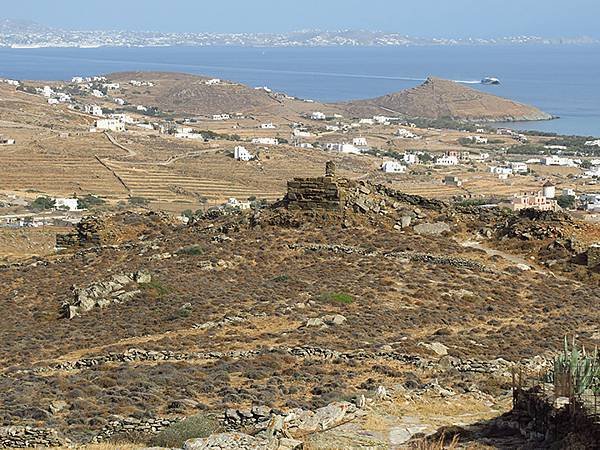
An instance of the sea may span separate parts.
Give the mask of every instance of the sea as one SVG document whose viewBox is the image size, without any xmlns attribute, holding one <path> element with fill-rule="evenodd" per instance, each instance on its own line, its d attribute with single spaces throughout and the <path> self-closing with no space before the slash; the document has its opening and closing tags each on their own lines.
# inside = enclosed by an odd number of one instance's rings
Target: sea
<svg viewBox="0 0 600 450">
<path fill-rule="evenodd" d="M 600 45 L 540 45 L 474 46 L 276 48 L 216 47 L 85 48 L 64 48 L 0 49 L 0 77 L 27 80 L 69 80 L 74 76 L 88 76 L 120 71 L 167 71 L 184 72 L 237 81 L 254 87 L 263 86 L 298 97 L 325 102 L 333 102 L 374 97 L 416 86 L 430 75 L 463 82 L 473 88 L 535 106 L 560 118 L 548 121 L 502 124 L 515 129 L 535 130 L 562 134 L 600 137 Z M 501 85 L 482 85 L 479 81 L 485 77 L 495 77 L 501 80 Z"/>
</svg>

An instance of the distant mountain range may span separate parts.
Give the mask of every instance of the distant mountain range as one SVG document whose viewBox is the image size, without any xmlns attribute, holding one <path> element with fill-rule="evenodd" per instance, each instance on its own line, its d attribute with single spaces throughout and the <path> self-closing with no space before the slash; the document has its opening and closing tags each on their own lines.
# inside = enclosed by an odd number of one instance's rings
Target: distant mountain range
<svg viewBox="0 0 600 450">
<path fill-rule="evenodd" d="M 598 44 L 600 40 L 588 37 L 560 38 L 548 38 L 533 36 L 513 36 L 490 39 L 476 38 L 453 39 L 449 38 L 420 38 L 394 33 L 360 30 L 323 31 L 307 30 L 285 33 L 182 33 L 123 31 L 79 31 L 51 28 L 34 22 L 5 19 L 0 19 L 0 47 L 27 48 L 52 47 L 142 47 L 165 46 L 239 46 L 262 47 L 311 47 L 334 46 L 390 46 L 459 45 L 548 44 Z"/>
</svg>

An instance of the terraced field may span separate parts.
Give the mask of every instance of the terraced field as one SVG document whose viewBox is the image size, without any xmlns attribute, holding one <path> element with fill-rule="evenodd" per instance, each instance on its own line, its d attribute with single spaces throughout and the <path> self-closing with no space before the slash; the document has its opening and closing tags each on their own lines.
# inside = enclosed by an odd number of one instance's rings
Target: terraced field
<svg viewBox="0 0 600 450">
<path fill-rule="evenodd" d="M 0 154 L 0 190 L 30 190 L 48 194 L 59 195 L 86 194 L 91 193 L 112 199 L 126 196 L 127 192 L 115 177 L 92 156 L 83 157 L 62 157 L 47 155 Z"/>
</svg>

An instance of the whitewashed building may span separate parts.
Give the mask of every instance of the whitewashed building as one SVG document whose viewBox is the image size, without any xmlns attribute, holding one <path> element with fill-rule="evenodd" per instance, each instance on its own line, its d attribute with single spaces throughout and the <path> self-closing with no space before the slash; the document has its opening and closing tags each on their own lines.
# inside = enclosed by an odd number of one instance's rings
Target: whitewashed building
<svg viewBox="0 0 600 450">
<path fill-rule="evenodd" d="M 313 112 L 310 117 L 311 117 L 312 120 L 326 120 L 327 117 L 326 116 L 324 113 L 320 112 L 316 111 L 318 112 Z"/>
<path fill-rule="evenodd" d="M 274 138 L 262 137 L 258 138 L 253 138 L 251 142 L 252 144 L 261 145 L 278 145 L 279 143 L 278 139 Z"/>
<path fill-rule="evenodd" d="M 90 114 L 96 116 L 101 117 L 103 116 L 103 112 L 102 108 L 96 105 L 84 105 L 84 111 L 86 114 Z"/>
<path fill-rule="evenodd" d="M 94 125 L 96 130 L 104 130 L 117 132 L 121 132 L 125 131 L 125 124 L 117 119 L 111 118 L 109 119 L 100 119 L 95 121 Z"/>
<path fill-rule="evenodd" d="M 386 173 L 405 173 L 407 169 L 407 167 L 401 164 L 397 161 L 386 161 L 381 165 L 381 170 Z"/>
<path fill-rule="evenodd" d="M 435 163 L 435 165 L 442 166 L 455 166 L 459 164 L 459 160 L 457 156 L 451 155 L 446 155 L 436 158 Z"/>
<path fill-rule="evenodd" d="M 365 148 L 368 147 L 368 143 L 366 138 L 363 137 L 353 138 L 352 144 L 357 147 L 361 147 Z"/>
<path fill-rule="evenodd" d="M 241 146 L 236 146 L 234 149 L 234 159 L 240 161 L 249 161 L 253 159 L 254 155 L 250 154 L 245 147 Z"/>
<path fill-rule="evenodd" d="M 54 200 L 55 204 L 54 209 L 58 210 L 79 211 L 78 203 L 78 199 L 74 198 L 56 198 L 52 200 Z"/>
</svg>

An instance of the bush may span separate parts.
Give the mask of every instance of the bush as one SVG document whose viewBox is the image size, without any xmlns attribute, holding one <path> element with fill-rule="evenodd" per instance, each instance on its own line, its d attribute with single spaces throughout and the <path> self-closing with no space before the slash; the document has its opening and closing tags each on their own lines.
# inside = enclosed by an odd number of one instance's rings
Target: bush
<svg viewBox="0 0 600 450">
<path fill-rule="evenodd" d="M 143 197 L 131 197 L 127 200 L 130 205 L 139 206 L 144 206 L 149 204 L 150 202 L 149 200 Z"/>
<path fill-rule="evenodd" d="M 350 304 L 354 302 L 354 298 L 350 295 L 345 293 L 327 292 L 329 293 L 324 293 L 319 296 L 319 299 L 323 301 L 336 302 L 334 303 Z"/>
<path fill-rule="evenodd" d="M 278 283 L 285 282 L 289 280 L 289 276 L 285 275 L 280 275 L 273 278 L 273 281 Z"/>
<path fill-rule="evenodd" d="M 140 284 L 141 289 L 153 293 L 157 298 L 161 298 L 169 293 L 169 289 L 158 280 L 152 280 L 151 282 L 147 283 Z"/>
<path fill-rule="evenodd" d="M 78 208 L 81 209 L 90 209 L 97 206 L 100 206 L 106 203 L 102 198 L 90 194 L 82 198 L 78 199 Z"/>
<path fill-rule="evenodd" d="M 179 255 L 194 256 L 198 256 L 203 254 L 204 253 L 204 249 L 199 245 L 190 245 L 177 250 L 176 254 Z"/>
<path fill-rule="evenodd" d="M 37 198 L 31 203 L 29 207 L 31 210 L 38 211 L 49 210 L 54 208 L 56 203 L 55 200 L 45 196 L 42 196 Z"/>
<path fill-rule="evenodd" d="M 219 431 L 220 426 L 218 420 L 214 417 L 208 414 L 200 414 L 188 418 L 167 428 L 151 439 L 149 443 L 150 446 L 172 448 L 182 448 L 186 440 L 198 438 L 204 438 Z"/>
</svg>

